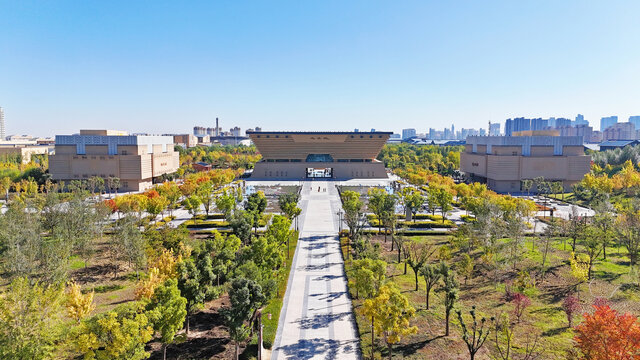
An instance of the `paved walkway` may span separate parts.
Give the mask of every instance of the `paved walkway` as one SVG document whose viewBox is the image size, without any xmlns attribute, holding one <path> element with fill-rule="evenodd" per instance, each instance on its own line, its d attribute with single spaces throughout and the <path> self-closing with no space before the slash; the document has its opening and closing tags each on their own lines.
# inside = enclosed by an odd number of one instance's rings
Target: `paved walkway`
<svg viewBox="0 0 640 360">
<path fill-rule="evenodd" d="M 337 212 L 341 204 L 333 182 L 310 181 L 304 183 L 301 195 L 300 239 L 298 243 L 279 321 L 272 359 L 293 359 L 297 360 L 318 359 L 359 359 L 360 355 L 357 335 L 343 267 L 343 261 L 339 246 Z"/>
</svg>

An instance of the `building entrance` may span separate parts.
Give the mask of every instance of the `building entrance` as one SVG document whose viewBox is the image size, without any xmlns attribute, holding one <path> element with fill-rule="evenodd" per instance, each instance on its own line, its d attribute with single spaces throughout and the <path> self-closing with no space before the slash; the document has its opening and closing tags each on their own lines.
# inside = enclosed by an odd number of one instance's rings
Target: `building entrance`
<svg viewBox="0 0 640 360">
<path fill-rule="evenodd" d="M 309 178 L 332 178 L 333 174 L 332 168 L 307 168 L 306 177 Z"/>
</svg>

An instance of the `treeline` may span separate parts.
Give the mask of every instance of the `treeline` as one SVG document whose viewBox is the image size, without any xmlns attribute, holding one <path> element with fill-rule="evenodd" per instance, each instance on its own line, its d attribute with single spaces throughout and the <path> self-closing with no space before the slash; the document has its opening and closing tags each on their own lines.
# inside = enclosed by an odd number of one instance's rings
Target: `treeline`
<svg viewBox="0 0 640 360">
<path fill-rule="evenodd" d="M 401 143 L 403 144 L 386 144 L 378 156 L 378 160 L 382 161 L 387 167 L 393 170 L 398 175 L 415 185 L 424 185 L 428 183 L 431 174 L 454 175 L 459 168 L 460 164 L 460 153 L 465 148 L 461 146 L 410 145 L 412 144 Z"/>
<path fill-rule="evenodd" d="M 204 162 L 210 164 L 215 168 L 247 169 L 251 169 L 255 163 L 261 159 L 261 155 L 258 154 L 255 146 L 243 146 L 245 145 L 231 146 L 226 146 L 194 147 L 186 149 L 177 146 L 176 149 L 180 154 L 180 165 L 189 165 L 198 162 Z"/>
</svg>

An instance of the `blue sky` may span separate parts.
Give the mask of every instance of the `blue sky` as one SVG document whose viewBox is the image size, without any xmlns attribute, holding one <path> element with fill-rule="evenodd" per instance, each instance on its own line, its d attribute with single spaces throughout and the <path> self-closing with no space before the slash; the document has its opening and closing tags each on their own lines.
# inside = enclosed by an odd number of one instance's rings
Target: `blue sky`
<svg viewBox="0 0 640 360">
<path fill-rule="evenodd" d="M 489 120 L 502 122 L 509 117 L 574 117 L 579 112 L 598 127 L 601 116 L 617 115 L 625 122 L 629 115 L 640 115 L 640 1 L 197 1 L 177 2 L 145 1 L 0 1 L 0 104 L 5 110 L 8 132 L 41 135 L 76 132 L 80 128 L 112 128 L 155 133 L 190 132 L 194 125 L 212 126 L 217 115 L 225 129 L 237 125 L 243 128 L 258 126 L 271 130 L 350 130 L 354 128 L 399 131 L 404 127 L 414 127 L 421 133 L 432 127 L 486 127 Z"/>
</svg>

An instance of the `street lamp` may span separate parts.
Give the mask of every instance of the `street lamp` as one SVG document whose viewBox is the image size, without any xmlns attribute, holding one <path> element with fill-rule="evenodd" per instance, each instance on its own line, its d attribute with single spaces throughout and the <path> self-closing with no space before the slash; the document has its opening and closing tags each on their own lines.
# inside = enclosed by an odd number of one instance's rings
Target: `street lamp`
<svg viewBox="0 0 640 360">
<path fill-rule="evenodd" d="M 343 213 L 341 209 L 337 212 L 337 214 L 339 217 L 339 233 L 341 233 L 342 229 L 342 217 Z"/>
</svg>

